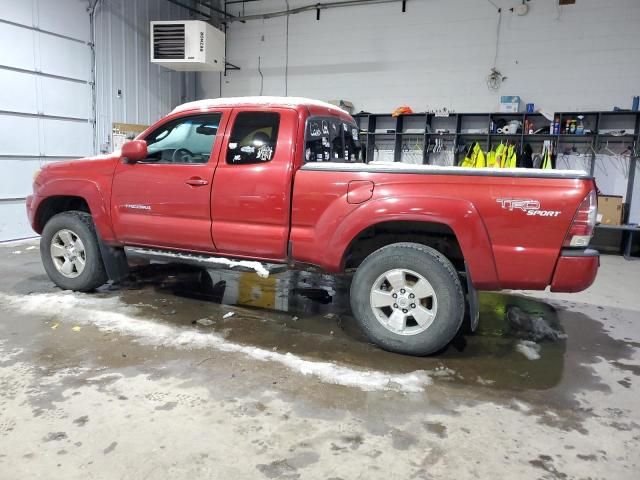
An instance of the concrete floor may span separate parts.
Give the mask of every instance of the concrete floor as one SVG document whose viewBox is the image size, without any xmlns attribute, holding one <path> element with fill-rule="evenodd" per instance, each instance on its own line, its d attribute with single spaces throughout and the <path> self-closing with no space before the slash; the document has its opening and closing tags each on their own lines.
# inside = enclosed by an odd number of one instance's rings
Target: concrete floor
<svg viewBox="0 0 640 480">
<path fill-rule="evenodd" d="M 604 257 L 597 283 L 585 293 L 570 295 L 514 292 L 482 295 L 481 329 L 475 335 L 458 339 L 440 355 L 428 358 L 412 358 L 383 352 L 364 341 L 349 316 L 346 301 L 348 279 L 286 272 L 263 280 L 252 274 L 213 272 L 209 275 L 159 266 L 139 267 L 131 284 L 85 296 L 55 289 L 42 270 L 36 241 L 0 247 L 0 478 L 237 479 L 542 478 L 637 479 L 640 461 L 640 262 L 627 262 L 618 257 Z M 532 321 L 518 328 L 504 317 L 516 305 Z"/>
</svg>

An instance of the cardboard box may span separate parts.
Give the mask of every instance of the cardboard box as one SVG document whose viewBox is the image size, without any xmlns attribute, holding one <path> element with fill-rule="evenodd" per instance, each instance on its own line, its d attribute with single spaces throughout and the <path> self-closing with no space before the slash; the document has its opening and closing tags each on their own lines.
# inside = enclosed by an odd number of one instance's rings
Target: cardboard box
<svg viewBox="0 0 640 480">
<path fill-rule="evenodd" d="M 519 112 L 520 102 L 520 96 L 501 96 L 500 101 L 499 112 L 506 113 L 515 113 Z"/>
<path fill-rule="evenodd" d="M 623 205 L 621 196 L 612 196 L 600 195 L 598 198 L 598 219 L 601 224 L 610 225 L 620 225 L 622 222 Z"/>
</svg>

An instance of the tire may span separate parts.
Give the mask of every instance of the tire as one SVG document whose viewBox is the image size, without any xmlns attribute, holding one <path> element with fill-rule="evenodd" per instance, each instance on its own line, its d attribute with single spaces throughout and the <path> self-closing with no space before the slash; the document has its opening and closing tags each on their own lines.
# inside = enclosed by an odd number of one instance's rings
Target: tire
<svg viewBox="0 0 640 480">
<path fill-rule="evenodd" d="M 373 343 L 386 350 L 399 353 L 420 356 L 429 355 L 442 349 L 454 338 L 463 321 L 465 309 L 465 297 L 457 272 L 449 260 L 435 249 L 416 243 L 403 242 L 388 245 L 370 254 L 357 269 L 351 285 L 350 298 L 352 311 L 358 323 L 366 335 Z M 397 302 L 387 306 L 387 302 Z"/>
<path fill-rule="evenodd" d="M 45 270 L 51 280 L 62 289 L 85 292 L 91 291 L 107 282 L 108 278 L 102 260 L 97 236 L 91 215 L 85 212 L 77 211 L 68 211 L 53 216 L 46 224 L 43 230 L 40 245 L 40 252 Z"/>
</svg>

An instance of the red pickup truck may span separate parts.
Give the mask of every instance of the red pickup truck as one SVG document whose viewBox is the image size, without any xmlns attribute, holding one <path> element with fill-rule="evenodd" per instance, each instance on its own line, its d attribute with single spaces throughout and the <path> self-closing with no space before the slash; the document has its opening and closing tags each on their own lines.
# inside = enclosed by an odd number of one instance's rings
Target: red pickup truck
<svg viewBox="0 0 640 480">
<path fill-rule="evenodd" d="M 598 252 L 587 248 L 594 228 L 597 208 L 594 180 L 583 172 L 524 169 L 473 169 L 419 165 L 362 163 L 359 159 L 359 133 L 353 118 L 331 104 L 299 98 L 248 97 L 199 101 L 182 105 L 111 155 L 46 165 L 34 178 L 34 194 L 27 199 L 28 214 L 34 230 L 41 234 L 41 257 L 52 282 L 65 289 L 89 291 L 110 280 L 121 280 L 127 273 L 127 248 L 134 247 L 137 253 L 174 260 L 257 268 L 262 274 L 264 264 L 318 268 L 329 273 L 354 272 L 350 296 L 353 314 L 368 337 L 384 349 L 421 356 L 438 351 L 454 337 L 468 312 L 474 326 L 477 322 L 477 290 L 544 289 L 566 292 L 582 291 L 593 282 L 599 263 Z"/>
</svg>

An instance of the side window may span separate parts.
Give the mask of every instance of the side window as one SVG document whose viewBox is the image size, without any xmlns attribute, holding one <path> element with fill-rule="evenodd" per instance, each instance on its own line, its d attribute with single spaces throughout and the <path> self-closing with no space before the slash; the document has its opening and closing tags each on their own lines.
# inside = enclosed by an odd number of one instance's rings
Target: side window
<svg viewBox="0 0 640 480">
<path fill-rule="evenodd" d="M 148 148 L 148 156 L 145 162 L 152 163 L 190 163 L 203 164 L 208 162 L 216 136 L 222 114 L 207 114 L 185 117 L 168 122 L 157 129 L 145 138 Z"/>
<path fill-rule="evenodd" d="M 276 148 L 280 119 L 280 114 L 275 112 L 241 112 L 236 117 L 229 141 L 226 161 L 230 164 L 251 164 L 268 162 L 274 157 Z"/>
<path fill-rule="evenodd" d="M 324 161 L 343 162 L 354 162 L 358 160 L 359 151 L 358 132 L 357 127 L 353 124 L 344 123 L 341 119 L 334 117 L 317 117 L 308 119 L 307 126 L 305 152 L 305 162 L 320 162 Z"/>
</svg>

